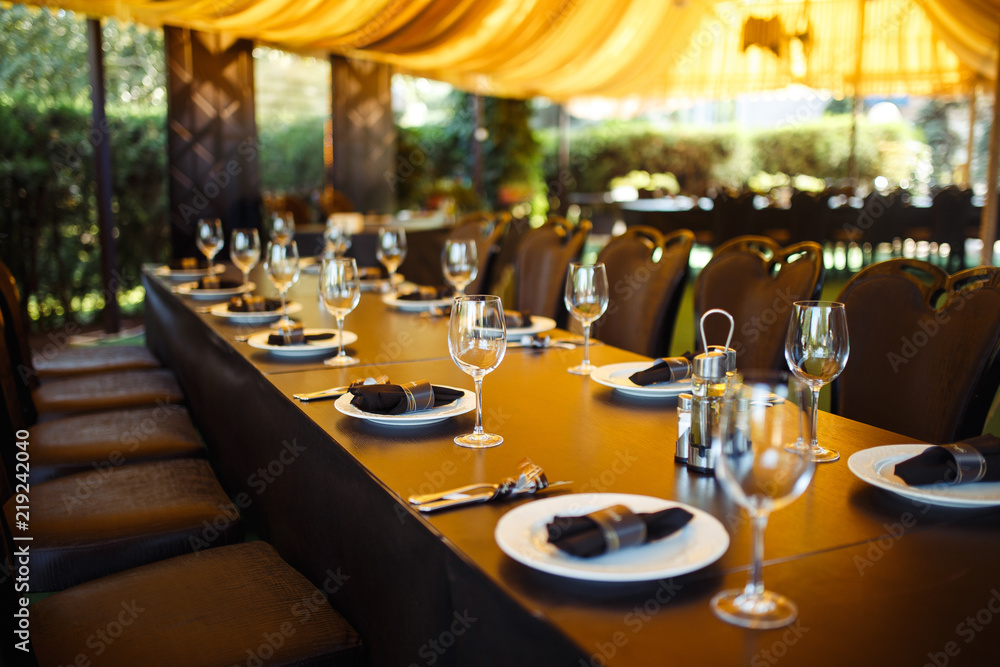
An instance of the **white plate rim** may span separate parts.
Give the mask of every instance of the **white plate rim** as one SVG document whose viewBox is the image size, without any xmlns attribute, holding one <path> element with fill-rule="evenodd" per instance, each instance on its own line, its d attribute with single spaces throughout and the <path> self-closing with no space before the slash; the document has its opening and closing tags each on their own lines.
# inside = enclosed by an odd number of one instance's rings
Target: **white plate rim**
<svg viewBox="0 0 1000 667">
<path fill-rule="evenodd" d="M 228 303 L 219 303 L 211 308 L 210 313 L 216 316 L 236 321 L 243 321 L 262 322 L 271 319 L 279 319 L 282 314 L 280 309 L 273 311 L 259 312 L 232 312 L 228 310 Z M 303 304 L 293 301 L 286 304 L 286 311 L 288 315 L 300 312 Z"/>
<path fill-rule="evenodd" d="M 914 456 L 931 446 L 926 444 L 896 444 L 868 448 L 854 453 L 848 459 L 848 467 L 854 475 L 863 481 L 909 499 L 930 504 L 959 508 L 991 507 L 1000 505 L 1000 482 L 992 482 L 958 485 L 940 485 L 917 487 L 910 487 L 893 474 L 880 473 L 885 467 Z"/>
<path fill-rule="evenodd" d="M 637 362 L 622 362 L 600 366 L 590 373 L 590 378 L 602 385 L 610 387 L 628 395 L 643 397 L 673 397 L 692 390 L 690 380 L 682 380 L 676 383 L 658 384 L 646 386 L 637 385 L 626 378 L 622 381 L 612 375 L 618 372 L 631 374 L 648 368 L 655 362 L 651 361 L 639 361 Z"/>
<path fill-rule="evenodd" d="M 325 328 L 304 328 L 304 334 L 308 335 L 312 334 L 333 333 L 335 337 L 322 341 L 318 341 L 306 346 L 281 346 L 271 345 L 266 342 L 270 335 L 279 332 L 275 329 L 256 333 L 248 337 L 247 344 L 256 349 L 267 351 L 276 356 L 286 356 L 291 357 L 320 355 L 338 351 L 339 347 L 337 340 L 337 330 Z M 358 337 L 356 333 L 344 330 L 344 346 L 349 345 L 357 341 Z"/>
<path fill-rule="evenodd" d="M 212 299 L 235 296 L 240 294 L 248 290 L 252 292 L 256 288 L 256 284 L 251 280 L 246 286 L 240 285 L 236 287 L 229 288 L 209 289 L 202 289 L 195 287 L 191 287 L 199 284 L 197 282 L 183 283 L 176 286 L 176 293 L 196 299 Z"/>
<path fill-rule="evenodd" d="M 452 305 L 454 298 L 432 300 L 412 301 L 396 299 L 396 295 L 391 294 L 384 294 L 381 298 L 382 302 L 389 306 L 405 311 L 420 311 L 429 310 L 435 308 L 444 308 Z"/>
<path fill-rule="evenodd" d="M 154 268 L 154 273 L 161 276 L 176 280 L 189 280 L 192 278 L 204 277 L 211 273 L 216 274 L 222 274 L 225 270 L 225 265 L 218 263 L 209 268 L 195 269 L 172 269 L 166 264 L 158 266 Z"/>
<path fill-rule="evenodd" d="M 339 412 L 348 416 L 382 425 L 397 426 L 406 426 L 430 424 L 440 422 L 455 416 L 462 415 L 475 409 L 475 393 L 466 389 L 444 385 L 440 386 L 464 392 L 462 396 L 452 403 L 429 410 L 399 415 L 377 415 L 364 412 L 351 404 L 352 394 L 348 393 L 340 396 L 333 404 Z"/>
<path fill-rule="evenodd" d="M 560 495 L 523 504 L 506 513 L 497 524 L 494 534 L 498 546 L 510 557 L 533 569 L 570 578 L 610 582 L 649 581 L 682 575 L 705 567 L 721 558 L 729 547 L 730 537 L 722 523 L 708 512 L 676 501 L 644 495 L 615 493 L 585 493 Z M 544 537 L 544 525 L 558 514 L 579 515 L 616 504 L 622 504 L 637 512 L 649 512 L 678 506 L 692 513 L 695 517 L 679 532 L 653 543 L 594 558 L 579 558 L 563 553 L 553 546 L 538 547 Z M 703 552 L 696 559 L 680 560 L 681 556 L 695 541 L 706 542 Z"/>
<path fill-rule="evenodd" d="M 556 328 L 556 324 L 555 320 L 547 317 L 532 315 L 532 325 L 528 327 L 507 328 L 508 341 L 513 337 L 538 334 L 549 331 Z"/>
</svg>

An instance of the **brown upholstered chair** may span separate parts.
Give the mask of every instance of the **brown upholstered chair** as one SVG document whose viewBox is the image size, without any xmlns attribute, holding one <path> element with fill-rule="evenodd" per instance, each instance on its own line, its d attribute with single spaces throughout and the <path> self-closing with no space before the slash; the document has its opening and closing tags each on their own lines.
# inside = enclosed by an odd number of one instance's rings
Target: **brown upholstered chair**
<svg viewBox="0 0 1000 667">
<path fill-rule="evenodd" d="M 725 309 L 735 318 L 735 329 L 732 346 L 737 352 L 737 367 L 743 369 L 788 369 L 784 357 L 784 346 L 792 305 L 795 301 L 819 298 L 824 275 L 822 247 L 812 241 L 794 244 L 783 249 L 769 238 L 746 236 L 733 239 L 719 247 L 697 278 L 694 291 L 695 323 L 696 331 L 702 314 L 713 308 Z M 723 317 L 709 317 L 704 325 L 709 345 L 724 345 L 730 324 Z M 703 345 L 698 333 L 697 346 Z"/>
<path fill-rule="evenodd" d="M 51 378 L 102 372 L 160 368 L 160 363 L 146 347 L 134 345 L 85 348 L 70 348 L 53 342 L 43 348 L 40 354 L 32 357 L 28 345 L 25 325 L 20 314 L 20 299 L 13 275 L 4 263 L 0 261 L 0 289 L 5 305 L 1 311 L 12 328 L 8 344 L 16 338 L 20 357 L 33 360 L 33 369 L 40 380 Z"/>
<path fill-rule="evenodd" d="M 18 391 L 18 381 L 11 368 L 4 335 L 4 320 L 0 318 L 0 411 L 13 431 L 31 427 L 31 455 L 30 482 L 36 484 L 57 476 L 94 469 L 102 466 L 181 457 L 201 456 L 204 449 L 187 411 L 181 405 L 164 403 L 124 410 L 103 411 L 48 420 L 34 425 L 25 419 L 26 410 L 21 406 Z"/>
<path fill-rule="evenodd" d="M 568 317 L 563 298 L 564 288 L 568 264 L 579 258 L 591 226 L 589 222 L 583 220 L 575 227 L 559 216 L 551 216 L 542 226 L 526 232 L 521 239 L 515 256 L 517 309 L 527 310 L 536 315 L 553 318 L 561 326 L 565 326 Z"/>
<path fill-rule="evenodd" d="M 39 374 L 33 363 L 26 337 L 26 330 L 22 321 L 20 300 L 12 277 L 5 267 L 0 267 L 0 313 L 9 324 L 5 329 L 5 338 L 12 367 L 16 373 L 19 398 L 27 422 L 34 422 L 37 416 L 135 407 L 160 403 L 180 403 L 184 398 L 180 387 L 172 373 L 165 369 L 139 370 L 120 370 L 57 378 L 43 383 L 39 383 Z M 135 358 L 136 354 L 128 354 L 125 358 Z"/>
<path fill-rule="evenodd" d="M 494 261 L 511 219 L 508 213 L 496 213 L 480 212 L 464 216 L 459 221 L 449 235 L 448 240 L 461 240 L 470 239 L 475 241 L 477 249 L 478 267 L 477 277 L 466 288 L 465 293 L 472 294 L 489 293 L 493 286 L 494 278 L 492 271 Z"/>
<path fill-rule="evenodd" d="M 139 567 L 77 586 L 42 599 L 30 606 L 32 647 L 40 667 L 74 664 L 81 652 L 102 650 L 95 664 L 110 667 L 253 664 L 354 666 L 364 664 L 363 648 L 355 630 L 325 600 L 322 592 L 280 558 L 271 546 L 259 541 L 216 548 Z M 94 636 L 95 629 L 108 627 L 108 619 L 115 619 L 123 629 L 107 641 Z"/>
<path fill-rule="evenodd" d="M 687 272 L 689 257 L 695 234 L 687 230 L 679 230 L 668 236 L 651 227 L 633 226 L 622 235 L 612 239 L 599 253 L 597 261 L 605 263 L 610 289 L 610 298 L 607 313 L 594 324 L 594 337 L 607 343 L 652 357 L 662 357 L 668 355 L 675 320 Z"/>
<path fill-rule="evenodd" d="M 930 263 L 909 259 L 894 259 L 867 267 L 848 282 L 838 298 L 845 304 L 851 348 L 848 363 L 834 384 L 833 410 L 843 416 L 926 441 L 943 444 L 981 433 L 991 404 L 1000 382 L 996 360 L 1000 334 L 1000 268 L 982 267 L 950 275 Z"/>
</svg>

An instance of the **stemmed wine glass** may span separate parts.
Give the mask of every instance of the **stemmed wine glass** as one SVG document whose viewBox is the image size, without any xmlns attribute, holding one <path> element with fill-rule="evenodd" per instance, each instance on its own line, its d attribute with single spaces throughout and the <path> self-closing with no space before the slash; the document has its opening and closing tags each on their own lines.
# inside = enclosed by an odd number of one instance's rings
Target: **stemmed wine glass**
<svg viewBox="0 0 1000 667">
<path fill-rule="evenodd" d="M 609 297 L 609 289 L 605 265 L 601 263 L 590 265 L 572 262 L 569 266 L 565 290 L 565 302 L 567 309 L 583 324 L 584 342 L 584 355 L 581 364 L 567 370 L 571 373 L 588 376 L 596 367 L 589 361 L 589 341 L 591 324 L 602 316 L 608 307 Z"/>
<path fill-rule="evenodd" d="M 478 266 L 477 247 L 474 240 L 446 240 L 444 246 L 442 254 L 442 267 L 444 278 L 454 290 L 456 297 L 463 296 L 465 288 L 478 276 Z"/>
<path fill-rule="evenodd" d="M 748 372 L 728 389 L 721 410 L 718 437 L 713 440 L 716 476 L 728 495 L 747 511 L 752 525 L 752 562 L 747 584 L 744 588 L 725 590 L 714 596 L 711 602 L 712 611 L 724 621 L 744 627 L 759 629 L 778 628 L 793 622 L 798 614 L 797 605 L 786 597 L 764 588 L 761 575 L 764 552 L 763 536 L 770 513 L 789 504 L 804 492 L 816 470 L 809 448 L 802 439 L 805 407 L 809 397 L 807 387 L 787 372 L 768 371 L 763 373 Z"/>
<path fill-rule="evenodd" d="M 402 263 L 406 255 L 407 245 L 405 230 L 401 228 L 379 228 L 378 243 L 376 251 L 376 257 L 386 268 L 389 273 L 389 284 L 394 295 L 396 291 L 394 278 L 397 270 Z"/>
<path fill-rule="evenodd" d="M 472 295 L 457 297 L 450 314 L 448 345 L 451 356 L 460 369 L 474 378 L 476 397 L 476 423 L 473 433 L 454 437 L 455 444 L 470 448 L 487 448 L 497 446 L 503 442 L 503 436 L 484 432 L 482 425 L 482 381 L 484 376 L 496 368 L 503 359 L 506 349 L 506 329 L 500 297 L 491 295 Z"/>
<path fill-rule="evenodd" d="M 352 242 L 351 232 L 346 225 L 335 221 L 333 217 L 328 219 L 324 235 L 325 245 L 327 253 L 332 252 L 334 258 L 340 258 L 344 257 L 351 246 Z"/>
<path fill-rule="evenodd" d="M 356 308 L 360 300 L 360 285 L 357 265 L 354 258 L 335 258 L 324 261 L 320 279 L 320 293 L 325 307 L 337 319 L 339 350 L 338 355 L 325 360 L 324 364 L 332 366 L 347 366 L 357 364 L 359 359 L 347 355 L 345 350 L 343 325 L 345 317 Z"/>
<path fill-rule="evenodd" d="M 838 452 L 819 446 L 817 438 L 817 421 L 819 397 L 822 386 L 834 380 L 842 371 L 849 357 L 849 342 L 845 309 L 843 303 L 824 301 L 801 301 L 794 304 L 785 346 L 785 357 L 789 367 L 796 376 L 812 389 L 812 404 L 810 414 L 810 444 L 813 460 L 820 463 L 837 461 L 841 456 Z"/>
<path fill-rule="evenodd" d="M 264 268 L 271 281 L 280 294 L 281 300 L 282 318 L 277 322 L 277 327 L 288 327 L 296 324 L 287 316 L 286 305 L 286 294 L 288 290 L 298 279 L 300 271 L 298 250 L 297 245 L 294 241 L 288 241 L 285 245 L 275 242 L 269 243 L 265 254 Z"/>
<path fill-rule="evenodd" d="M 260 240 L 257 228 L 237 228 L 232 230 L 230 241 L 230 255 L 232 262 L 243 272 L 243 291 L 249 297 L 249 273 L 259 261 L 261 250 Z"/>
<path fill-rule="evenodd" d="M 201 252 L 207 258 L 210 272 L 212 274 L 212 262 L 214 258 L 224 245 L 224 239 L 221 220 L 205 218 L 198 221 L 196 237 L 196 244 Z"/>
<path fill-rule="evenodd" d="M 271 220 L 271 226 L 269 232 L 269 236 L 274 243 L 284 246 L 291 242 L 294 236 L 295 230 L 295 224 L 293 215 L 287 211 L 280 213 L 274 213 Z"/>
</svg>

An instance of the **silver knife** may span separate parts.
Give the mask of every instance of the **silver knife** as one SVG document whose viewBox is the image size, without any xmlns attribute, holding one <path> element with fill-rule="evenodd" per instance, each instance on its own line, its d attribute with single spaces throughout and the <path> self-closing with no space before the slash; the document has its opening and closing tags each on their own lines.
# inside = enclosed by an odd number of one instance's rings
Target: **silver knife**
<svg viewBox="0 0 1000 667">
<path fill-rule="evenodd" d="M 334 398 L 347 393 L 351 386 L 342 386 L 327 389 L 315 392 L 298 394 L 293 394 L 293 398 L 304 402 Z"/>
</svg>

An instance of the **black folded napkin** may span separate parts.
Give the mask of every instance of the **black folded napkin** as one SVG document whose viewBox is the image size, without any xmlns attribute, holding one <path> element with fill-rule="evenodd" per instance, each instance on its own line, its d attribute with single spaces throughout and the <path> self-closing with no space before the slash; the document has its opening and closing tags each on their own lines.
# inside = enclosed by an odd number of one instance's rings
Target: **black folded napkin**
<svg viewBox="0 0 1000 667">
<path fill-rule="evenodd" d="M 439 407 L 455 401 L 463 396 L 465 392 L 431 384 L 425 380 L 403 384 L 389 384 L 353 385 L 348 390 L 352 395 L 351 404 L 362 411 L 375 414 L 396 415 Z"/>
<path fill-rule="evenodd" d="M 507 329 L 514 328 L 521 328 L 530 327 L 532 323 L 532 316 L 530 311 L 525 310 L 521 311 L 509 310 L 504 310 L 503 312 Z"/>
<path fill-rule="evenodd" d="M 200 279 L 198 283 L 198 289 L 209 289 L 213 290 L 226 289 L 234 289 L 242 286 L 242 283 L 228 280 L 222 280 L 215 276 L 208 276 Z"/>
<path fill-rule="evenodd" d="M 259 296 L 238 296 L 230 299 L 228 306 L 229 312 L 267 312 L 276 311 L 281 308 L 281 301 L 277 299 L 271 299 Z"/>
<path fill-rule="evenodd" d="M 914 486 L 941 483 L 954 484 L 971 483 L 979 481 L 1000 481 L 1000 438 L 986 434 L 947 445 L 930 447 L 914 457 L 897 463 L 895 467 L 895 474 L 908 485 Z"/>
<path fill-rule="evenodd" d="M 287 331 L 280 331 L 269 335 L 267 341 L 268 345 L 278 346 L 287 345 L 304 345 L 313 342 L 327 340 L 333 338 L 335 334 L 331 332 L 316 334 L 306 334 L 302 328 L 293 328 Z"/>
<path fill-rule="evenodd" d="M 206 259 L 194 257 L 183 258 L 173 259 L 169 261 L 168 266 L 172 271 L 187 271 L 208 268 L 208 263 Z"/>
<path fill-rule="evenodd" d="M 451 288 L 447 287 L 419 287 L 416 291 L 398 295 L 396 300 L 417 301 L 431 301 L 449 298 L 452 294 Z"/>
<path fill-rule="evenodd" d="M 628 379 L 638 386 L 647 386 L 652 384 L 677 382 L 691 376 L 691 353 L 686 353 L 679 357 L 671 357 L 658 359 L 648 368 L 630 375 Z"/>
<path fill-rule="evenodd" d="M 381 280 L 387 278 L 388 274 L 383 267 L 377 267 L 371 266 L 369 267 L 358 267 L 358 272 L 359 280 Z"/>
<path fill-rule="evenodd" d="M 664 538 L 681 529 L 694 517 L 691 513 L 677 506 L 653 513 L 633 513 L 624 505 L 617 505 L 582 516 L 557 516 L 547 525 L 548 541 L 563 551 L 578 557 L 594 557 L 630 546 L 640 545 Z"/>
</svg>

